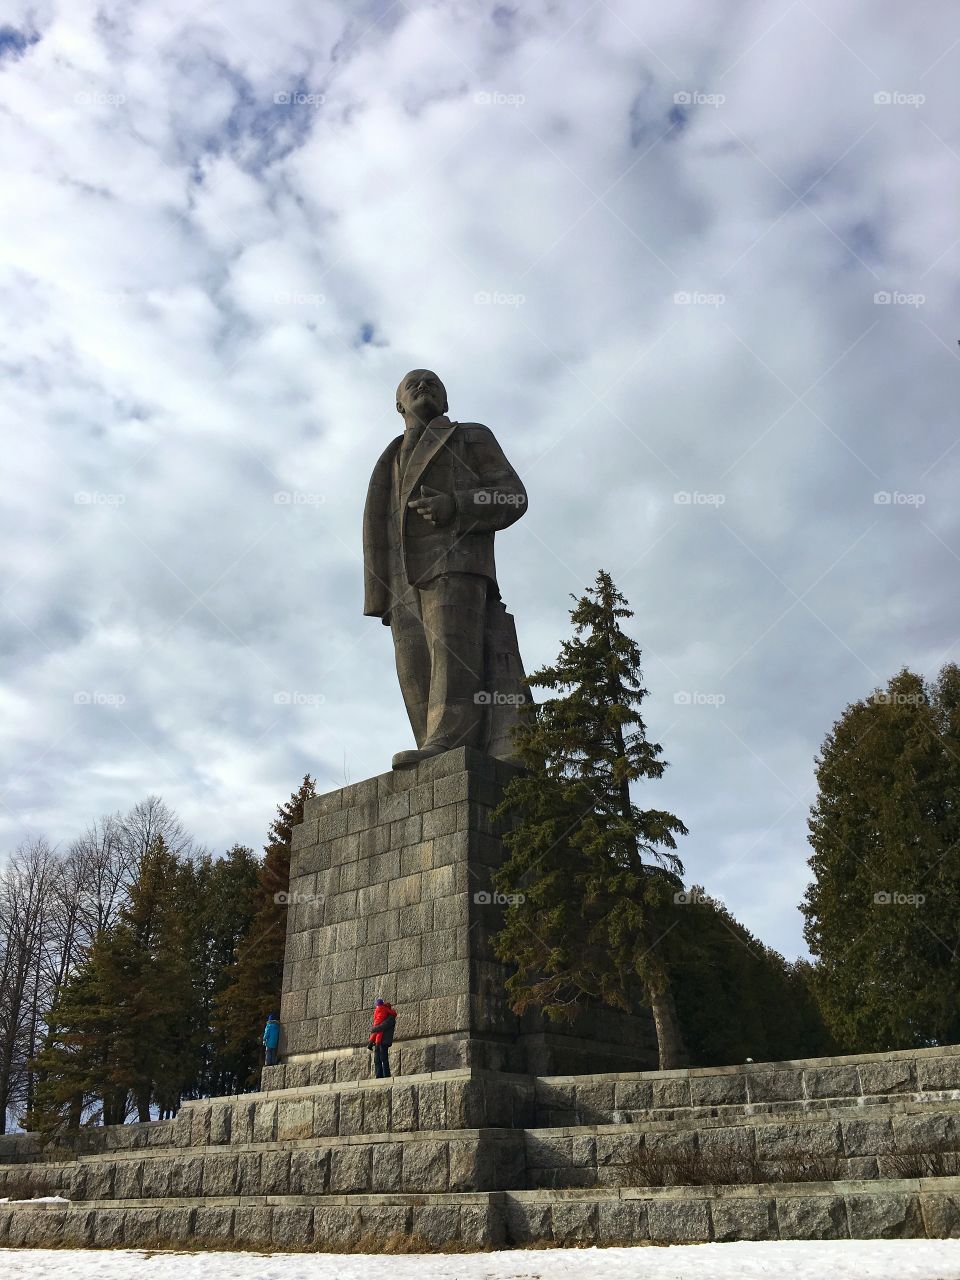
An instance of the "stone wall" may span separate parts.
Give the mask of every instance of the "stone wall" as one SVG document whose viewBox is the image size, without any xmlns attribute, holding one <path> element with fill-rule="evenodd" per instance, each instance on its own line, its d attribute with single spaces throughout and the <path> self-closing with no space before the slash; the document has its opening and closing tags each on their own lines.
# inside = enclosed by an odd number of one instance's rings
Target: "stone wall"
<svg viewBox="0 0 960 1280">
<path fill-rule="evenodd" d="M 10 1247 L 212 1246 L 333 1251 L 362 1248 L 375 1253 L 401 1236 L 414 1236 L 419 1248 L 478 1249 L 493 1247 L 619 1245 L 693 1243 L 709 1241 L 960 1237 L 960 1179 L 887 1181 L 874 1187 L 840 1182 L 813 1187 L 781 1186 L 647 1190 L 348 1196 L 329 1204 L 296 1197 L 271 1197 L 258 1202 L 174 1200 L 166 1204 L 117 1206 L 106 1202 L 83 1205 L 0 1206 L 0 1242 Z"/>
<path fill-rule="evenodd" d="M 337 1080 L 365 1069 L 356 1051 L 366 1045 L 374 999 L 382 997 L 399 1007 L 396 1058 L 405 1074 L 472 1066 L 511 1072 L 587 1071 L 643 1068 L 656 1062 L 654 1031 L 648 1011 L 628 1017 L 597 1006 L 568 1029 L 547 1028 L 534 1016 L 519 1021 L 508 1008 L 505 995 L 506 969 L 495 957 L 490 939 L 502 924 L 502 910 L 493 899 L 492 875 L 505 853 L 492 815 L 515 768 L 465 748 L 428 760 L 415 769 L 387 773 L 307 801 L 303 821 L 293 832 L 287 939 L 281 1017 L 281 1060 L 293 1066 L 333 1060 Z"/>
</svg>

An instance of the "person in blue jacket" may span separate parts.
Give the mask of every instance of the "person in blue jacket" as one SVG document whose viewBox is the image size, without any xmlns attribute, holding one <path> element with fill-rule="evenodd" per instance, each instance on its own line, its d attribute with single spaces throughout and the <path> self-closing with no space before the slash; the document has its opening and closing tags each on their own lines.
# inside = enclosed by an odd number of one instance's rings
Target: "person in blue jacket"
<svg viewBox="0 0 960 1280">
<path fill-rule="evenodd" d="M 265 1050 L 265 1066 L 272 1066 L 276 1064 L 277 1055 L 280 1033 L 280 1023 L 276 1013 L 270 1013 L 263 1032 L 262 1040 Z"/>
</svg>

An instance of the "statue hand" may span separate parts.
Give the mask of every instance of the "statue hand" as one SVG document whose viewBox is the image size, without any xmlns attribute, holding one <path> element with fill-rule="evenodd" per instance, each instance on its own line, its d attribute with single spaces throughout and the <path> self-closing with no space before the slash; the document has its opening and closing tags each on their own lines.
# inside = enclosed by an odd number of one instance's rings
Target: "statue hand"
<svg viewBox="0 0 960 1280">
<path fill-rule="evenodd" d="M 446 525 L 453 519 L 455 512 L 455 503 L 453 495 L 442 493 L 422 484 L 420 491 L 421 496 L 410 501 L 408 505 L 430 524 L 438 526 Z"/>
</svg>

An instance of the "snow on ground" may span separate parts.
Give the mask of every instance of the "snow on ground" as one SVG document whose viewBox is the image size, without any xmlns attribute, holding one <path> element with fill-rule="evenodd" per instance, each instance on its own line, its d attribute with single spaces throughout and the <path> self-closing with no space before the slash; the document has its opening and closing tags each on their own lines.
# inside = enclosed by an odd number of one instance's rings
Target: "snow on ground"
<svg viewBox="0 0 960 1280">
<path fill-rule="evenodd" d="M 15 1204 L 28 1203 L 32 1204 L 39 1203 L 49 1203 L 70 1204 L 69 1199 L 54 1195 L 56 1196 L 36 1197 L 24 1200 L 15 1200 L 11 1201 L 9 1197 L 0 1198 L 0 1204 Z"/>
<path fill-rule="evenodd" d="M 960 1241 L 898 1240 L 894 1241 L 808 1241 L 623 1248 L 514 1251 L 460 1255 L 357 1255 L 221 1253 L 145 1253 L 137 1251 L 35 1250 L 0 1250 L 0 1270 L 18 1280 L 389 1280 L 960 1280 Z"/>
</svg>

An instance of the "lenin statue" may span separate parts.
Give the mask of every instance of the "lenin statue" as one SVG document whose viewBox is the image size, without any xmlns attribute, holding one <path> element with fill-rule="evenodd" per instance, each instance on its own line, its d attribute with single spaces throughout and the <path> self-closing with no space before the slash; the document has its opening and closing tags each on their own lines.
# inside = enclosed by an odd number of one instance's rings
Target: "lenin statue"
<svg viewBox="0 0 960 1280">
<path fill-rule="evenodd" d="M 404 432 L 390 443 L 375 466 L 368 489 L 363 522 L 365 594 L 364 613 L 391 627 L 400 686 L 417 747 L 394 755 L 393 768 L 405 768 L 458 746 L 469 746 L 506 760 L 511 756 L 511 730 L 528 695 L 513 622 L 500 599 L 494 560 L 494 534 L 517 521 L 526 512 L 526 490 L 487 426 L 449 420 L 446 389 L 433 371 L 419 369 L 406 374 L 396 390 L 396 408 L 406 422 Z"/>
</svg>

